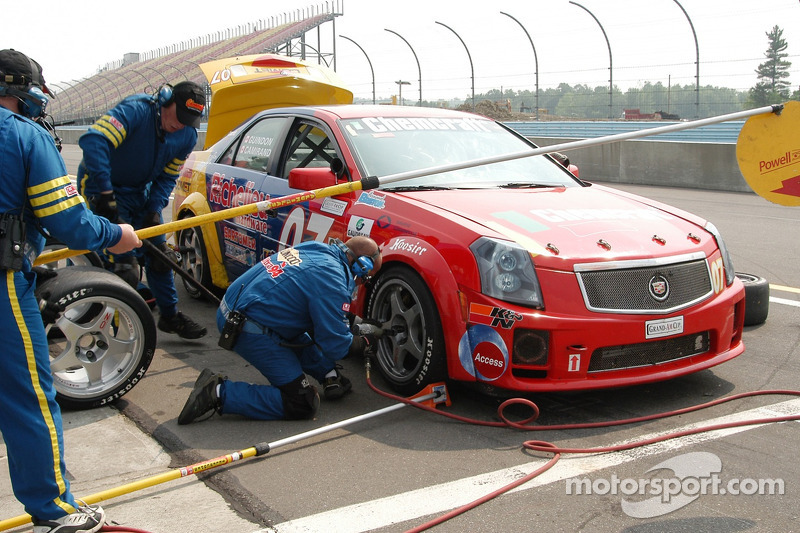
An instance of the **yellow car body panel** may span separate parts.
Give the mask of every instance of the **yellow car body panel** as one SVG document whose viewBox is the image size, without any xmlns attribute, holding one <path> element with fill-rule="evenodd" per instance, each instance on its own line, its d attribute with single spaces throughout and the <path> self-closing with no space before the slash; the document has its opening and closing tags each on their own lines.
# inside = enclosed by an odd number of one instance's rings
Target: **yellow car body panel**
<svg viewBox="0 0 800 533">
<path fill-rule="evenodd" d="M 209 82 L 212 93 L 211 103 L 209 107 L 208 126 L 204 145 L 207 149 L 257 112 L 270 108 L 312 105 L 348 104 L 353 102 L 353 94 L 335 72 L 323 66 L 288 57 L 271 54 L 259 54 L 215 60 L 200 65 Z"/>
</svg>

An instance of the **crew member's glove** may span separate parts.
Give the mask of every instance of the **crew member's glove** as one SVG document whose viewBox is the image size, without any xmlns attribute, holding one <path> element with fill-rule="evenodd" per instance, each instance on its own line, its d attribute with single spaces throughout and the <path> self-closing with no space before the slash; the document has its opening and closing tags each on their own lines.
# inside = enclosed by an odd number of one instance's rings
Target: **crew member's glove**
<svg viewBox="0 0 800 533">
<path fill-rule="evenodd" d="M 49 301 L 50 293 L 46 292 L 39 301 L 39 307 L 43 323 L 46 326 L 55 322 L 59 317 L 65 308 L 56 302 Z"/>
<path fill-rule="evenodd" d="M 151 267 L 154 271 L 164 273 L 172 270 L 173 266 L 168 263 L 169 262 L 164 261 L 160 255 L 155 253 L 152 250 L 148 252 L 151 258 Z M 181 258 L 178 252 L 165 242 L 163 242 L 154 246 L 168 259 L 177 264 L 180 264 Z"/>
<path fill-rule="evenodd" d="M 145 228 L 155 226 L 162 224 L 161 214 L 157 212 L 149 212 L 145 214 L 142 220 L 142 227 Z"/>
<path fill-rule="evenodd" d="M 371 333 L 363 334 L 354 333 L 349 351 L 347 357 L 354 355 L 361 355 L 370 356 L 374 355 L 377 345 L 378 337 Z"/>
<path fill-rule="evenodd" d="M 102 193 L 92 197 L 90 201 L 93 212 L 98 215 L 104 217 L 110 221 L 116 223 L 118 222 L 118 211 L 116 198 L 114 192 Z"/>
</svg>

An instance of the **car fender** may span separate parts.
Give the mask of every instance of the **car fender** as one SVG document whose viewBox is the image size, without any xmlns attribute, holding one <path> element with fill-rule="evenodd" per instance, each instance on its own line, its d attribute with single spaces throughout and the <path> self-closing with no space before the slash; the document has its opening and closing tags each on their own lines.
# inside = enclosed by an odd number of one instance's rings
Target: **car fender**
<svg viewBox="0 0 800 533">
<path fill-rule="evenodd" d="M 414 270 L 423 280 L 433 296 L 440 317 L 447 317 L 446 321 L 442 318 L 443 332 L 447 349 L 447 357 L 448 375 L 452 378 L 468 381 L 474 381 L 474 377 L 465 372 L 458 361 L 458 344 L 466 329 L 466 316 L 460 302 L 460 290 L 447 261 L 433 245 L 418 237 L 399 236 L 390 239 L 381 245 L 383 264 L 382 270 L 388 266 L 399 263 L 405 264 Z M 413 241 L 413 245 L 409 246 L 409 241 Z"/>
<path fill-rule="evenodd" d="M 209 271 L 214 285 L 223 288 L 227 288 L 229 284 L 229 280 L 224 265 L 215 223 L 214 222 L 200 225 L 200 229 L 203 239 L 209 264 Z M 206 199 L 205 195 L 199 192 L 191 192 L 184 200 L 178 208 L 179 217 L 184 218 L 189 212 L 194 216 L 198 216 L 208 214 L 212 212 Z"/>
</svg>

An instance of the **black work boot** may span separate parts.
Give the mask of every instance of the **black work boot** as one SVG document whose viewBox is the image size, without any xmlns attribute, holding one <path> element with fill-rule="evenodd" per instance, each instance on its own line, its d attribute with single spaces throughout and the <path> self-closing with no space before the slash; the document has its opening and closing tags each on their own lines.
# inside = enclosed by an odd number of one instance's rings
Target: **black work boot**
<svg viewBox="0 0 800 533">
<path fill-rule="evenodd" d="M 221 405 L 221 401 L 216 391 L 217 385 L 223 382 L 227 377 L 221 374 L 216 374 L 211 370 L 206 368 L 201 372 L 194 385 L 193 389 L 184 406 L 178 418 L 178 425 L 184 425 L 190 423 L 199 417 L 211 411 L 219 411 Z"/>
<path fill-rule="evenodd" d="M 325 377 L 322 383 L 324 393 L 326 400 L 335 400 L 339 399 L 349 392 L 352 388 L 351 381 L 340 372 L 341 367 L 337 365 L 335 369 L 337 375 L 330 377 Z"/>
<path fill-rule="evenodd" d="M 167 333 L 177 333 L 181 338 L 188 339 L 197 339 L 205 336 L 207 332 L 206 328 L 200 325 L 179 311 L 174 317 L 167 317 L 161 316 L 158 322 L 158 329 Z"/>
</svg>

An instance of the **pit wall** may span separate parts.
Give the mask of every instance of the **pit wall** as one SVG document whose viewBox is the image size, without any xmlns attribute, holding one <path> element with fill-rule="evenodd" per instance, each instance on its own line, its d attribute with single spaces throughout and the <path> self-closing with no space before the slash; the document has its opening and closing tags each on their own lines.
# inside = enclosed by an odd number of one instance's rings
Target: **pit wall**
<svg viewBox="0 0 800 533">
<path fill-rule="evenodd" d="M 563 151 L 579 169 L 581 178 L 587 181 L 596 182 L 705 189 L 732 192 L 753 192 L 746 182 L 739 169 L 736 157 L 736 144 L 724 144 L 689 142 L 632 140 Z M 566 143 L 577 139 L 551 138 L 529 138 L 540 147 Z"/>
</svg>

